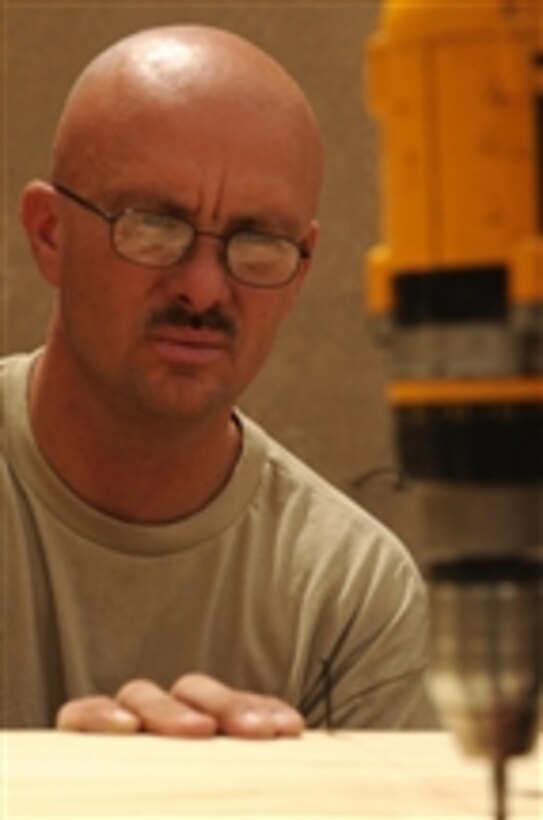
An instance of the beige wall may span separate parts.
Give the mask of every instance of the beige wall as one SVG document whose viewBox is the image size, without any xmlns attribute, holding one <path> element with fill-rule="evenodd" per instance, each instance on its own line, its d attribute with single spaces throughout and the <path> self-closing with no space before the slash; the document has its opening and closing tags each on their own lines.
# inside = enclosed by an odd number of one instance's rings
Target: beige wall
<svg viewBox="0 0 543 820">
<path fill-rule="evenodd" d="M 217 25 L 245 35 L 275 56 L 298 80 L 311 99 L 322 124 L 328 156 L 327 174 L 321 211 L 323 233 L 316 263 L 299 308 L 285 327 L 274 356 L 243 402 L 243 406 L 291 449 L 392 526 L 416 549 L 418 515 L 411 493 L 393 493 L 389 479 L 379 479 L 356 491 L 351 482 L 360 474 L 392 461 L 387 410 L 383 397 L 385 361 L 373 346 L 361 300 L 360 275 L 362 255 L 376 239 L 376 173 L 374 129 L 362 107 L 362 43 L 375 25 L 379 0 L 348 2 L 170 2 L 139 3 L 117 0 L 102 4 L 81 0 L 34 0 L 33 4 L 6 0 L 5 98 L 4 205 L 7 216 L 7 240 L 3 263 L 3 347 L 7 352 L 34 347 L 42 339 L 49 309 L 49 293 L 36 274 L 17 223 L 18 190 L 29 177 L 47 175 L 49 142 L 62 101 L 77 73 L 96 52 L 123 35 L 143 27 L 185 21 Z"/>
</svg>

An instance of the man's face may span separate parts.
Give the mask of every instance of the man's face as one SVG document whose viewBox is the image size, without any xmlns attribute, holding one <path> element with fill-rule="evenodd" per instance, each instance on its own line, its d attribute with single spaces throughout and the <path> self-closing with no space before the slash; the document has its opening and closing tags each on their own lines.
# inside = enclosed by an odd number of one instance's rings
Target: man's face
<svg viewBox="0 0 543 820">
<path fill-rule="evenodd" d="M 57 326 L 65 350 L 96 391 L 115 407 L 167 419 L 197 419 L 229 408 L 266 359 L 278 327 L 294 303 L 308 263 L 302 260 L 297 277 L 284 287 L 263 289 L 241 284 L 228 275 L 223 262 L 224 244 L 211 237 L 200 237 L 189 257 L 170 269 L 145 268 L 119 258 L 110 244 L 108 223 L 69 200 L 59 202 L 62 240 L 59 261 L 59 311 Z M 160 114 L 147 111 L 127 128 L 97 135 L 77 184 L 78 193 L 113 213 L 130 207 L 184 215 L 200 230 L 222 234 L 240 226 L 285 235 L 314 246 L 316 229 L 311 221 L 313 197 L 303 157 L 294 155 L 287 135 L 271 124 L 236 121 L 231 110 L 195 111 Z M 188 327 L 177 322 L 180 307 L 188 315 L 214 318 L 210 325 Z"/>
</svg>

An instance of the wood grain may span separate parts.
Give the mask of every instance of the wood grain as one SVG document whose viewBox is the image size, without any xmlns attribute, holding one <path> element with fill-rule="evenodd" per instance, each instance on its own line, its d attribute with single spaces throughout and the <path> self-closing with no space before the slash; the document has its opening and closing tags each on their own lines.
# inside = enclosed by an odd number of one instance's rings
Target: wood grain
<svg viewBox="0 0 543 820">
<path fill-rule="evenodd" d="M 1 733 L 3 818 L 42 817 L 60 818 L 237 816 L 252 817 L 279 816 L 389 818 L 456 820 L 488 820 L 492 817 L 491 774 L 484 761 L 466 759 L 457 749 L 453 739 L 444 733 L 309 732 L 299 740 L 249 741 L 220 738 L 209 740 L 178 740 L 141 735 L 120 737 L 31 731 Z M 535 753 L 510 764 L 510 820 L 543 818 L 543 757 Z"/>
</svg>

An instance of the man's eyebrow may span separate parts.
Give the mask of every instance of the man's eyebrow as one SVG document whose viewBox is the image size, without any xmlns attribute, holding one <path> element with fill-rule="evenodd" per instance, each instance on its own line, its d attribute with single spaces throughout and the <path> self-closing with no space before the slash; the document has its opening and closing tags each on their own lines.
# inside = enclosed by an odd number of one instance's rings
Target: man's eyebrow
<svg viewBox="0 0 543 820">
<path fill-rule="evenodd" d="M 291 237 L 297 237 L 302 230 L 298 221 L 294 218 L 281 211 L 274 209 L 260 209 L 233 217 L 228 222 L 228 228 L 230 231 L 235 230 L 244 230 Z"/>
<path fill-rule="evenodd" d="M 127 209 L 132 209 L 145 210 L 190 218 L 192 217 L 191 210 L 186 206 L 168 196 L 147 190 L 131 189 L 119 189 L 114 192 L 106 193 L 104 197 L 108 204 L 108 209 L 115 212 Z"/>
</svg>

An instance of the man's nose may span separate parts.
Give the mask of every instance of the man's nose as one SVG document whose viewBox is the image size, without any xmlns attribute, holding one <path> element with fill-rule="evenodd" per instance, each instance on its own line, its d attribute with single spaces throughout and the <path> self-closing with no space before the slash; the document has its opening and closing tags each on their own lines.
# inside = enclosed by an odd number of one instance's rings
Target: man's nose
<svg viewBox="0 0 543 820">
<path fill-rule="evenodd" d="M 224 245 L 220 238 L 204 233 L 197 236 L 189 253 L 174 266 L 167 271 L 164 284 L 168 297 L 174 300 L 179 300 L 197 312 L 203 311 L 217 304 L 223 303 L 229 299 L 233 279 L 229 276 L 224 259 Z"/>
</svg>

